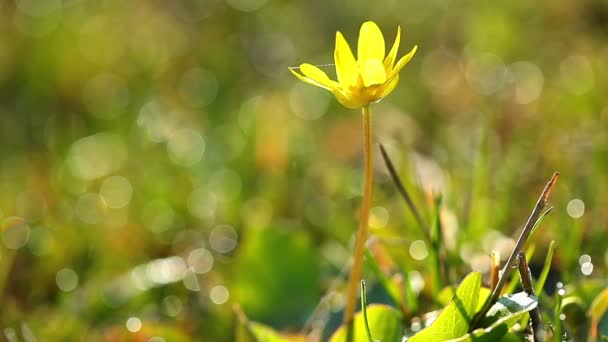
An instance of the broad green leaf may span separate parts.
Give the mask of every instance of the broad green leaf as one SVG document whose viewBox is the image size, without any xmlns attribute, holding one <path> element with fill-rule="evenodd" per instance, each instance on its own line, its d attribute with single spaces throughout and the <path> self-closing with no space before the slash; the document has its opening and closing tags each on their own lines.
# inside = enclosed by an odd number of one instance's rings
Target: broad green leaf
<svg viewBox="0 0 608 342">
<path fill-rule="evenodd" d="M 243 241 L 235 262 L 231 269 L 234 279 L 231 291 L 231 297 L 242 306 L 243 311 L 255 321 L 270 322 L 279 329 L 285 327 L 304 323 L 320 298 L 319 279 L 319 267 L 316 254 L 305 235 L 296 231 L 287 231 L 270 229 L 250 229 L 243 236 Z"/>
<path fill-rule="evenodd" d="M 441 290 L 438 296 L 438 303 L 442 305 L 447 305 L 455 294 L 455 286 L 447 286 Z M 486 287 L 481 287 L 479 295 L 478 305 L 475 312 L 479 311 L 483 305 L 485 301 L 491 294 L 491 290 Z"/>
<path fill-rule="evenodd" d="M 482 322 L 482 326 L 487 327 L 504 318 L 508 318 L 521 312 L 525 313 L 537 307 L 538 303 L 538 298 L 535 296 L 531 296 L 524 292 L 519 292 L 512 295 L 506 295 L 500 298 L 490 309 Z"/>
<path fill-rule="evenodd" d="M 254 322 L 250 322 L 249 327 L 256 339 L 256 342 L 287 342 L 306 341 L 306 337 L 293 335 L 291 336 L 283 335 L 277 332 L 270 327 L 259 323 Z"/>
<path fill-rule="evenodd" d="M 481 272 L 472 272 L 464 278 L 457 290 L 455 295 L 452 300 L 443 310 L 432 324 L 411 337 L 408 341 L 412 342 L 427 341 L 444 341 L 460 337 L 466 334 L 472 319 L 478 306 L 481 283 Z"/>
<path fill-rule="evenodd" d="M 534 296 L 529 296 L 526 292 L 521 292 L 513 295 L 508 295 L 501 298 L 492 307 L 487 313 L 486 318 L 483 322 L 492 322 L 489 326 L 484 324 L 485 328 L 479 328 L 468 334 L 449 341 L 452 342 L 467 342 L 471 341 L 480 342 L 486 342 L 499 341 L 515 323 L 532 309 L 536 308 L 538 299 Z"/>
<path fill-rule="evenodd" d="M 286 342 L 289 341 L 271 328 L 262 324 L 251 322 L 245 322 L 243 325 L 243 323 L 238 327 L 236 339 L 237 342 Z"/>
<path fill-rule="evenodd" d="M 367 306 L 367 318 L 374 340 L 379 340 L 383 342 L 397 342 L 401 341 L 403 334 L 403 328 L 401 322 L 401 313 L 390 306 L 377 304 L 372 304 Z M 353 337 L 352 342 L 368 342 L 368 337 L 366 331 L 364 319 L 362 312 L 360 312 L 355 316 L 352 335 Z M 331 337 L 330 342 L 347 342 L 348 334 L 348 328 L 342 325 Z"/>
<path fill-rule="evenodd" d="M 306 341 L 306 337 L 303 335 L 291 335 L 293 336 L 283 335 L 272 328 L 263 324 L 249 321 L 239 307 L 236 311 L 238 322 L 236 329 L 235 340 L 237 342 L 287 342 Z"/>
</svg>

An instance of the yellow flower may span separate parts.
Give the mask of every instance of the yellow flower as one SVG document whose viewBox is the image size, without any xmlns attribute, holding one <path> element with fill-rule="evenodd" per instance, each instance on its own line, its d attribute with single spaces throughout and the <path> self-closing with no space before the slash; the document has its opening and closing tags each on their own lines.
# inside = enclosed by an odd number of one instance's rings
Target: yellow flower
<svg viewBox="0 0 608 342">
<path fill-rule="evenodd" d="M 338 81 L 331 80 L 326 73 L 317 67 L 307 63 L 301 64 L 299 68 L 290 68 L 291 72 L 303 81 L 332 92 L 339 102 L 349 108 L 359 108 L 380 100 L 392 92 L 399 80 L 399 72 L 410 60 L 417 50 L 417 46 L 395 63 L 400 42 L 401 28 L 398 27 L 396 39 L 389 53 L 385 56 L 385 42 L 381 31 L 373 21 L 367 21 L 361 26 L 357 49 L 358 60 L 356 60 L 348 44 L 341 33 L 337 31 L 334 55 L 336 71 Z"/>
</svg>

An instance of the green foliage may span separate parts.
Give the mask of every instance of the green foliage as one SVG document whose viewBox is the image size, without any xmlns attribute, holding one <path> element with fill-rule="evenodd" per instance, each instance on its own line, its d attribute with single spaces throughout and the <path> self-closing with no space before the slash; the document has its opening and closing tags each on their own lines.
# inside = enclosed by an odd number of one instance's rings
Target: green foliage
<svg viewBox="0 0 608 342">
<path fill-rule="evenodd" d="M 413 342 L 422 341 L 443 341 L 457 338 L 466 334 L 478 304 L 481 285 L 481 273 L 477 272 L 473 272 L 466 276 L 460 284 L 452 300 L 442 311 L 434 322 L 430 326 L 423 329 L 407 341 Z"/>
<path fill-rule="evenodd" d="M 535 296 L 531 296 L 524 292 L 520 292 L 515 294 L 502 296 L 491 308 L 482 322 L 482 325 L 488 327 L 494 326 L 498 322 L 503 323 L 507 323 L 509 327 L 514 323 L 525 313 L 537 307 L 538 303 L 538 298 Z"/>
<path fill-rule="evenodd" d="M 537 307 L 538 299 L 523 292 L 512 295 L 507 295 L 499 299 L 490 309 L 482 322 L 483 327 L 467 334 L 472 318 L 485 300 L 480 294 L 481 289 L 481 273 L 475 272 L 468 275 L 460 284 L 453 299 L 441 312 L 433 323 L 407 340 L 411 342 L 422 341 L 451 341 L 455 342 L 474 341 L 496 341 L 506 335 L 510 327 L 531 310 Z M 485 290 L 485 297 L 489 296 L 489 291 Z M 442 296 L 450 291 L 444 289 Z"/>
<path fill-rule="evenodd" d="M 314 305 L 319 299 L 319 268 L 317 259 L 314 252 L 305 236 L 299 232 L 276 229 L 251 229 L 243 238 L 243 245 L 239 252 L 238 259 L 232 270 L 234 279 L 233 290 L 235 300 L 241 304 L 244 312 L 260 321 L 270 321 L 280 326 L 295 321 L 303 322 L 308 316 Z"/>
<path fill-rule="evenodd" d="M 383 342 L 397 342 L 401 341 L 403 335 L 402 316 L 397 310 L 385 305 L 375 304 L 367 305 L 367 318 L 374 340 L 379 340 Z M 363 312 L 360 312 L 355 315 L 354 323 L 352 325 L 352 331 L 349 331 L 349 326 L 342 326 L 330 337 L 330 342 L 349 342 L 348 338 L 350 334 L 352 338 L 351 342 L 369 342 Z"/>
</svg>

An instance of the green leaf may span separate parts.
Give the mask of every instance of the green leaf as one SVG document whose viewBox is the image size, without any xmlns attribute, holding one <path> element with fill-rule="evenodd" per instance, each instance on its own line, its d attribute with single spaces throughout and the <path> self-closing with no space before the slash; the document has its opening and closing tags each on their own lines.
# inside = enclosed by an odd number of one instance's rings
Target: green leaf
<svg viewBox="0 0 608 342">
<path fill-rule="evenodd" d="M 455 286 L 447 286 L 441 290 L 438 296 L 437 300 L 439 304 L 444 305 L 448 305 L 451 300 L 455 294 Z M 481 287 L 479 295 L 478 305 L 475 312 L 479 311 L 483 305 L 485 301 L 491 294 L 491 290 L 486 287 Z"/>
<path fill-rule="evenodd" d="M 236 302 L 240 303 L 244 312 L 254 320 L 266 323 L 270 322 L 279 329 L 297 324 L 303 324 L 318 302 L 320 298 L 319 278 L 320 270 L 315 250 L 311 247 L 309 241 L 305 235 L 297 231 L 288 231 L 268 228 L 270 229 L 249 229 L 243 236 L 243 241 L 232 270 L 234 277 L 231 294 Z"/>
<path fill-rule="evenodd" d="M 495 322 L 503 318 L 512 316 L 521 312 L 527 312 L 537 307 L 538 303 L 538 298 L 535 296 L 531 296 L 524 292 L 518 292 L 518 293 L 501 297 L 490 309 L 482 322 L 482 326 L 490 326 Z"/>
<path fill-rule="evenodd" d="M 238 342 L 287 342 L 306 341 L 306 336 L 302 335 L 286 336 L 276 331 L 272 328 L 263 324 L 249 321 L 249 320 L 241 310 L 240 307 L 235 309 L 238 321 L 236 328 L 235 341 Z"/>
<path fill-rule="evenodd" d="M 452 300 L 442 311 L 434 322 L 429 326 L 423 329 L 408 340 L 409 342 L 426 341 L 444 341 L 460 337 L 467 333 L 471 321 L 478 306 L 481 283 L 481 272 L 472 272 L 464 278 L 457 290 L 455 295 Z"/>
<path fill-rule="evenodd" d="M 452 342 L 467 342 L 471 341 L 480 342 L 486 342 L 497 341 L 507 334 L 508 330 L 512 326 L 521 318 L 532 309 L 536 308 L 538 301 L 537 296 L 530 296 L 524 292 L 520 292 L 513 295 L 508 295 L 501 298 L 490 309 L 483 322 L 486 327 L 477 329 L 470 333 L 455 339 L 449 341 Z"/>
<path fill-rule="evenodd" d="M 398 311 L 387 305 L 376 304 L 368 305 L 366 310 L 368 322 L 373 334 L 374 338 L 383 342 L 397 342 L 401 341 L 403 333 L 403 329 L 401 321 L 402 317 Z M 368 342 L 368 337 L 366 331 L 364 319 L 362 312 L 359 312 L 355 317 L 353 326 L 352 337 L 352 342 Z M 331 337 L 330 342 L 348 342 L 348 327 L 343 325 Z"/>
</svg>

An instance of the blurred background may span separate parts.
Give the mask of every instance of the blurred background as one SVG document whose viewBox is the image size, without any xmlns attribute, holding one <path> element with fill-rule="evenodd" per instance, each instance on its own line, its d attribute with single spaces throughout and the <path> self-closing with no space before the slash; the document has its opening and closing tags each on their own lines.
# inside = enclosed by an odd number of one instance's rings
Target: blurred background
<svg viewBox="0 0 608 342">
<path fill-rule="evenodd" d="M 608 3 L 602 0 L 485 2 L 432 0 L 346 1 L 213 0 L 171 1 L 0 0 L 0 341 L 231 341 L 234 337 L 234 306 L 237 302 L 248 317 L 285 331 L 298 332 L 336 317 L 343 306 L 344 277 L 361 197 L 362 143 L 359 112 L 341 107 L 328 93 L 297 80 L 288 71 L 288 65 L 333 63 L 334 33 L 340 29 L 354 48 L 361 22 L 375 20 L 391 45 L 399 24 L 404 30 L 399 56 L 418 44 L 420 50 L 401 74 L 401 83 L 389 97 L 373 107 L 375 142 L 383 142 L 428 222 L 432 194 L 443 193 L 442 220 L 447 248 L 463 261 L 452 270 L 454 283 L 471 270 L 487 271 L 490 249 L 499 250 L 505 259 L 542 188 L 555 169 L 563 174 L 550 199 L 555 209 L 532 239 L 537 251 L 532 264 L 542 264 L 550 240 L 557 240 L 553 269 L 555 279 L 574 284 L 605 279 L 608 188 Z M 427 248 L 416 222 L 398 195 L 376 152 L 376 186 L 371 223 L 373 239 L 384 243 L 423 296 L 428 286 Z M 311 315 L 325 294 L 337 291 L 316 314 Z"/>
</svg>

